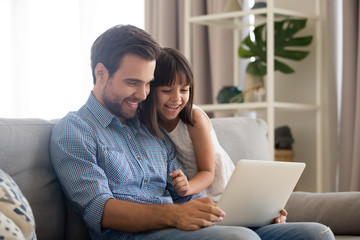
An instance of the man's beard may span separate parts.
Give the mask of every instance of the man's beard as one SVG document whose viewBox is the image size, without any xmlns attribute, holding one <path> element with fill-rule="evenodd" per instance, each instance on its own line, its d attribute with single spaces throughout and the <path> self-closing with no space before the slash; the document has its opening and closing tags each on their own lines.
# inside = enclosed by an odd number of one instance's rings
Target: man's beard
<svg viewBox="0 0 360 240">
<path fill-rule="evenodd" d="M 124 98 L 122 101 L 115 98 L 115 102 L 114 100 L 113 102 L 107 93 L 109 92 L 109 88 L 111 88 L 111 82 L 108 82 L 105 87 L 104 91 L 102 95 L 102 100 L 104 103 L 106 108 L 113 114 L 117 117 L 123 119 L 128 120 L 126 119 L 131 119 L 135 118 L 137 111 L 135 108 L 133 112 L 132 111 L 124 112 L 122 108 L 122 103 L 124 102 Z"/>
<path fill-rule="evenodd" d="M 122 111 L 122 107 L 121 103 L 112 101 L 108 98 L 106 94 L 104 92 L 103 97 L 103 99 L 102 99 L 107 109 L 118 118 L 127 119 L 133 119 L 136 115 L 137 111 L 135 109 L 132 113 L 131 111 L 124 113 L 123 109 Z"/>
</svg>

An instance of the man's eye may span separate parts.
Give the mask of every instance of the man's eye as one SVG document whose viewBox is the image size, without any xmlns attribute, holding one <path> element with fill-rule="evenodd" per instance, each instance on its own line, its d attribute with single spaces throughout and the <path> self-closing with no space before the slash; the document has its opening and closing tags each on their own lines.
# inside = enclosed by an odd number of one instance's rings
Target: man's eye
<svg viewBox="0 0 360 240">
<path fill-rule="evenodd" d="M 181 89 L 182 92 L 186 92 L 190 90 L 187 88 L 185 89 Z"/>
</svg>

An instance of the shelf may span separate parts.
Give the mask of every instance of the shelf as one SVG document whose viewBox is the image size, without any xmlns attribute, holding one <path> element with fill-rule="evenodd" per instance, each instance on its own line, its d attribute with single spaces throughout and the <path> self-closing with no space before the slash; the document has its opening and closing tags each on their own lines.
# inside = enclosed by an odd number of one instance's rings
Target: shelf
<svg viewBox="0 0 360 240">
<path fill-rule="evenodd" d="M 244 11 L 238 11 L 221 13 L 205 15 L 201 15 L 189 17 L 189 23 L 193 23 L 205 25 L 213 25 L 231 28 L 237 29 L 246 28 L 255 25 L 255 26 L 260 25 L 267 22 L 265 14 L 270 13 L 267 8 L 262 8 L 260 9 L 256 9 Z M 274 8 L 275 20 L 282 20 L 288 18 L 305 18 L 317 20 L 321 17 L 315 15 L 305 14 L 298 12 L 284 9 Z M 255 24 L 244 23 L 243 18 L 251 16 L 249 15 L 255 15 Z"/>
<path fill-rule="evenodd" d="M 234 113 L 234 115 L 243 112 L 257 111 L 266 122 L 269 130 L 267 135 L 270 160 L 274 158 L 274 147 L 275 138 L 274 131 L 276 124 L 280 123 L 287 122 L 287 116 L 295 115 L 286 113 L 299 113 L 304 116 L 311 116 L 309 121 L 312 121 L 314 115 L 315 122 L 311 122 L 311 132 L 315 134 L 315 139 L 310 139 L 303 136 L 299 150 L 304 154 L 299 156 L 307 160 L 310 166 L 315 164 L 316 170 L 309 176 L 311 184 L 316 182 L 315 191 L 321 192 L 323 183 L 322 176 L 323 178 L 322 133 L 322 83 L 323 79 L 322 72 L 322 27 L 321 0 L 309 0 L 305 3 L 296 0 L 291 1 L 278 1 L 283 2 L 280 8 L 274 5 L 275 0 L 266 0 L 267 6 L 268 7 L 241 11 L 226 12 L 204 15 L 192 15 L 192 0 L 184 0 L 185 9 L 184 14 L 184 53 L 191 63 L 192 50 L 191 48 L 192 40 L 191 36 L 193 32 L 191 26 L 195 25 L 214 26 L 224 28 L 228 28 L 233 31 L 233 46 L 234 50 L 232 56 L 234 69 L 233 72 L 234 86 L 239 86 L 239 58 L 237 54 L 237 50 L 241 42 L 241 38 L 244 32 L 240 29 L 248 28 L 245 33 L 253 27 L 268 23 L 266 29 L 267 67 L 268 71 L 266 87 L 266 101 L 262 102 L 231 103 L 223 104 L 211 104 L 199 105 L 205 112 Z M 311 104 L 294 102 L 289 102 L 288 94 L 284 97 L 275 92 L 275 87 L 274 58 L 274 22 L 289 19 L 297 19 L 304 18 L 313 21 L 311 25 L 314 30 L 314 34 L 315 54 L 313 68 L 313 75 L 315 79 L 315 96 L 311 96 Z M 293 127 L 300 129 L 303 123 L 303 119 L 296 118 Z M 310 142 L 314 140 L 315 150 L 309 151 L 305 148 L 310 140 Z M 274 99 L 284 99 L 288 99 L 285 101 L 277 101 Z M 276 117 L 286 115 L 285 118 L 280 119 Z M 300 7 L 296 4 L 306 4 Z M 310 191 L 314 191 L 312 184 Z"/>
<path fill-rule="evenodd" d="M 269 106 L 267 102 L 252 102 L 250 103 L 238 103 L 216 104 L 211 104 L 199 105 L 199 107 L 203 109 L 206 112 L 229 111 L 233 111 L 252 110 L 258 110 L 265 109 Z M 274 101 L 273 106 L 276 110 L 280 109 L 292 111 L 314 111 L 319 109 L 319 106 L 312 104 L 288 103 L 290 102 L 275 102 Z"/>
</svg>

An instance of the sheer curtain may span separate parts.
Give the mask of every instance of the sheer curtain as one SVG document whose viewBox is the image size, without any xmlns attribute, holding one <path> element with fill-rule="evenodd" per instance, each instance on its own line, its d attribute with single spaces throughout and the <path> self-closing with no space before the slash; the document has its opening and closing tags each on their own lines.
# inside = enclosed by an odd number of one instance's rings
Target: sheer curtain
<svg viewBox="0 0 360 240">
<path fill-rule="evenodd" d="M 339 146 L 339 157 L 338 161 L 339 167 L 339 191 L 360 191 L 360 152 L 359 148 L 360 144 L 360 75 L 359 71 L 360 67 L 360 4 L 358 0 L 343 0 L 343 63 L 341 108 Z"/>
<path fill-rule="evenodd" d="M 48 119 L 63 117 L 68 111 L 77 110 L 86 100 L 92 88 L 92 81 L 90 63 L 90 47 L 96 37 L 107 29 L 118 24 L 132 24 L 144 29 L 144 0 L 28 0 L 0 0 L 0 68 L 2 75 L 0 79 L 0 117 L 36 117 Z"/>
</svg>

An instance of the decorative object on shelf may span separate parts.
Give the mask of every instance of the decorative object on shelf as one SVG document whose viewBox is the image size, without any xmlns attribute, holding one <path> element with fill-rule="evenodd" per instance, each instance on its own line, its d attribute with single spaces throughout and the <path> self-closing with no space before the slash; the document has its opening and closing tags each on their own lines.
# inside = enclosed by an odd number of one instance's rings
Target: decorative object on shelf
<svg viewBox="0 0 360 240">
<path fill-rule="evenodd" d="M 238 0 L 228 0 L 228 1 L 225 7 L 224 12 L 240 11 L 242 10 L 242 8 L 239 3 Z"/>
<path fill-rule="evenodd" d="M 266 2 L 255 2 L 253 7 L 251 8 L 253 9 L 264 8 L 268 7 L 267 6 Z"/>
<path fill-rule="evenodd" d="M 312 36 L 298 37 L 294 37 L 294 35 L 306 27 L 307 19 L 286 19 L 284 20 L 274 22 L 274 57 L 279 57 L 297 61 L 304 59 L 309 53 L 309 51 L 297 50 L 289 50 L 288 47 L 302 47 L 310 45 L 312 41 Z M 267 59 L 266 53 L 267 49 L 266 32 L 266 23 L 255 27 L 254 32 L 254 41 L 251 40 L 250 34 L 244 39 L 238 49 L 238 56 L 241 58 L 255 58 L 255 60 L 249 63 L 246 69 L 246 73 L 262 76 L 266 75 L 267 71 L 266 63 Z M 274 71 L 278 70 L 287 74 L 296 72 L 296 71 L 283 62 L 275 58 L 274 63 Z"/>
<path fill-rule="evenodd" d="M 258 102 L 265 101 L 266 99 L 266 93 L 264 85 L 264 76 L 260 76 L 246 73 L 245 76 L 244 87 L 245 91 L 243 96 L 244 102 Z"/>
<path fill-rule="evenodd" d="M 265 101 L 265 90 L 262 86 L 261 79 L 262 81 L 262 76 L 258 78 L 259 82 L 251 82 L 253 83 L 251 87 L 247 88 L 247 90 L 243 92 L 238 88 L 240 87 L 232 86 L 226 86 L 221 89 L 218 94 L 217 98 L 217 102 L 220 103 L 239 103 L 246 102 L 245 98 L 246 100 L 247 98 L 247 102 L 252 101 Z M 255 81 L 258 76 L 255 76 Z"/>
<path fill-rule="evenodd" d="M 296 71 L 288 65 L 276 58 L 277 57 L 298 61 L 304 59 L 309 53 L 309 51 L 287 49 L 290 47 L 302 47 L 310 45 L 312 41 L 312 36 L 298 37 L 294 37 L 294 35 L 306 27 L 307 19 L 286 19 L 284 20 L 274 22 L 274 70 L 277 70 L 286 74 L 294 73 Z M 251 75 L 262 76 L 266 75 L 267 71 L 267 49 L 266 24 L 258 25 L 253 31 L 254 39 L 253 41 L 250 34 L 244 39 L 238 49 L 238 56 L 241 58 L 253 58 L 254 60 L 247 65 L 246 72 Z M 257 80 L 249 80 L 249 84 L 245 78 L 244 88 L 246 92 L 247 87 L 252 87 L 252 81 L 260 82 Z M 244 99 L 246 101 L 255 101 L 251 99 Z M 262 81 L 262 87 L 264 87 L 263 79 Z"/>
<path fill-rule="evenodd" d="M 294 151 L 292 150 L 292 146 L 294 142 L 294 139 L 288 126 L 283 126 L 275 128 L 275 160 L 278 161 L 293 161 L 294 155 Z"/>
<path fill-rule="evenodd" d="M 224 86 L 219 92 L 217 96 L 217 102 L 220 103 L 232 103 L 239 102 L 237 103 L 243 102 L 242 96 L 242 92 L 238 87 L 232 86 Z"/>
</svg>

